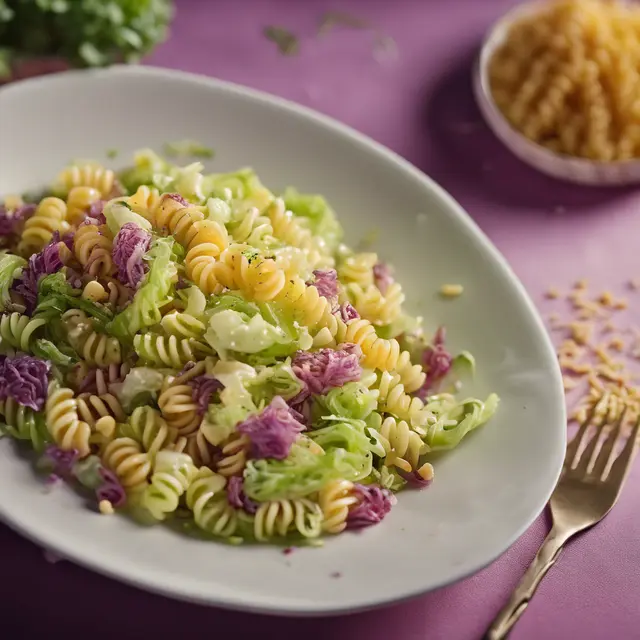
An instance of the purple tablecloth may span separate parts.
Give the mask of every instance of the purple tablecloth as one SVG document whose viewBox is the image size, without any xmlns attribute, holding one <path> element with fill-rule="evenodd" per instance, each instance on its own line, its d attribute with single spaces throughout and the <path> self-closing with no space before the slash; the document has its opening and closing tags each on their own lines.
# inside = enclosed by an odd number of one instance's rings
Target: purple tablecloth
<svg viewBox="0 0 640 640">
<path fill-rule="evenodd" d="M 595 190 L 560 184 L 530 171 L 505 151 L 482 124 L 470 92 L 470 65 L 484 31 L 497 17 L 516 3 L 512 0 L 356 0 L 341 2 L 278 0 L 180 0 L 171 39 L 152 56 L 150 63 L 204 74 L 252 86 L 305 104 L 343 121 L 393 149 L 433 177 L 456 197 L 506 256 L 537 302 L 550 282 L 562 287 L 585 275 L 598 285 L 622 292 L 626 279 L 639 275 L 637 236 L 640 230 L 640 196 L 631 190 Z M 481 635 L 533 557 L 548 528 L 547 518 L 541 516 L 521 540 L 493 565 L 468 580 L 407 603 L 374 612 L 333 619 L 303 620 L 262 617 L 191 606 L 140 592 L 67 563 L 47 564 L 40 550 L 1 525 L 0 628 L 7 639 L 41 637 L 54 630 L 68 629 L 69 637 L 118 638 L 232 637 L 279 637 L 386 640 L 473 639 Z M 601 525 L 572 543 L 546 579 L 512 636 L 514 640 L 630 638 L 640 638 L 640 544 L 640 469 L 637 465 L 617 507 Z M 346 11 L 371 20 L 398 42 L 398 60 L 380 62 L 371 55 L 371 33 L 341 30 L 319 40 L 314 35 L 319 17 L 328 9 Z M 285 58 L 260 33 L 270 23 L 294 29 L 302 38 L 300 56 Z"/>
</svg>

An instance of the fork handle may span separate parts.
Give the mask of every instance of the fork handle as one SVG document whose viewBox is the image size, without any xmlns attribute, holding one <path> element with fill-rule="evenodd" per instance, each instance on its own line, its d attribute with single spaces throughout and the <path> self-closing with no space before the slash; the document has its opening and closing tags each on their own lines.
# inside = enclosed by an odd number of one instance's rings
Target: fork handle
<svg viewBox="0 0 640 640">
<path fill-rule="evenodd" d="M 528 568 L 520 582 L 513 592 L 508 602 L 495 618 L 485 636 L 485 640 L 502 640 L 506 638 L 528 605 L 542 579 L 557 560 L 564 545 L 573 534 L 572 532 L 560 531 L 554 526 L 544 541 L 530 566 Z"/>
</svg>

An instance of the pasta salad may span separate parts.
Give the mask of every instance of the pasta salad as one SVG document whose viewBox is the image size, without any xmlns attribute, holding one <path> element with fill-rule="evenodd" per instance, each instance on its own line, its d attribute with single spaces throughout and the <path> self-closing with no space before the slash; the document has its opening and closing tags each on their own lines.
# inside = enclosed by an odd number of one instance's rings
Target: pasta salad
<svg viewBox="0 0 640 640">
<path fill-rule="evenodd" d="M 465 435 L 491 418 L 499 401 L 494 393 L 484 400 L 456 397 L 462 375 L 474 365 L 469 353 L 450 355 L 442 328 L 427 337 L 420 322 L 403 311 L 404 294 L 390 267 L 371 252 L 355 252 L 342 243 L 342 228 L 326 199 L 289 188 L 277 196 L 264 186 L 250 168 L 223 174 L 206 174 L 200 162 L 179 167 L 147 149 L 136 154 L 133 165 L 117 173 L 94 163 L 70 165 L 35 202 L 8 195 L 0 209 L 0 433 L 30 445 L 37 455 L 37 466 L 53 482 L 63 478 L 94 497 L 101 513 L 124 511 L 145 522 L 165 521 L 206 537 L 234 542 L 299 542 L 379 523 L 395 503 L 394 493 L 406 487 L 423 488 L 433 481 L 431 453 L 454 448 Z"/>
</svg>

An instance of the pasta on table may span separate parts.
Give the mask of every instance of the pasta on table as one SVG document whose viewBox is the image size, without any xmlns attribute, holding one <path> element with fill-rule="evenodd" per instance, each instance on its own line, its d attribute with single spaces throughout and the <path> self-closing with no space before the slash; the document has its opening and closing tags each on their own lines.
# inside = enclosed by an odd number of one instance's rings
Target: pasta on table
<svg viewBox="0 0 640 640">
<path fill-rule="evenodd" d="M 36 203 L 7 194 L 0 213 L 0 434 L 23 442 L 37 452 L 37 468 L 93 493 L 102 513 L 122 511 L 147 521 L 173 521 L 191 532 L 236 543 L 305 540 L 380 523 L 396 501 L 394 493 L 406 487 L 423 488 L 433 480 L 432 452 L 454 448 L 465 435 L 488 420 L 497 408 L 498 397 L 459 399 L 455 393 L 474 360 L 466 351 L 452 357 L 446 347 L 443 328 L 426 336 L 419 319 L 406 314 L 402 286 L 375 252 L 357 253 L 342 243 L 342 228 L 325 198 L 288 189 L 278 196 L 265 187 L 250 168 L 224 174 L 205 174 L 200 163 L 176 167 L 147 149 L 136 154 L 133 165 L 119 172 L 94 164 L 67 167 Z"/>
</svg>

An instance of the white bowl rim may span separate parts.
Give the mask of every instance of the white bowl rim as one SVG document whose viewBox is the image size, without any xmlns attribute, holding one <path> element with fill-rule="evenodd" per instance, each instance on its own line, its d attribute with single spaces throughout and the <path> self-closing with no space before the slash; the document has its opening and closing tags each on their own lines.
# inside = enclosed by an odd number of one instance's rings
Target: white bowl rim
<svg viewBox="0 0 640 640">
<path fill-rule="evenodd" d="M 105 560 L 76 551 L 66 540 L 58 540 L 53 550 L 61 556 L 100 574 L 150 592 L 193 603 L 261 614 L 296 616 L 322 616 L 347 614 L 400 603 L 454 583 L 474 575 L 503 555 L 525 532 L 544 509 L 561 473 L 566 445 L 566 405 L 561 372 L 554 347 L 540 315 L 520 280 L 513 271 L 505 258 L 455 199 L 431 178 L 393 151 L 356 130 L 312 109 L 283 98 L 238 84 L 188 72 L 151 66 L 114 65 L 108 68 L 73 70 L 22 80 L 0 88 L 0 98 L 8 93 L 57 83 L 74 76 L 110 77 L 114 75 L 145 76 L 189 81 L 256 102 L 285 110 L 289 115 L 311 121 L 339 133 L 357 145 L 378 156 L 391 161 L 403 171 L 435 194 L 448 208 L 465 230 L 481 241 L 483 247 L 507 275 L 521 303 L 527 310 L 537 331 L 545 357 L 552 364 L 548 371 L 555 392 L 550 400 L 554 403 L 559 422 L 555 460 L 549 460 L 549 482 L 546 491 L 540 495 L 530 514 L 504 543 L 501 551 L 451 575 L 446 579 L 427 588 L 409 590 L 393 598 L 381 597 L 356 608 L 350 605 L 327 608 L 311 608 L 293 607 L 286 611 L 225 598 L 193 593 L 184 593 L 184 589 L 160 583 L 148 574 L 113 567 Z M 46 548 L 52 547 L 44 535 L 22 527 L 15 521 L 1 520 L 24 537 Z"/>
</svg>

